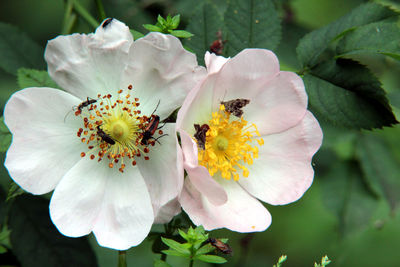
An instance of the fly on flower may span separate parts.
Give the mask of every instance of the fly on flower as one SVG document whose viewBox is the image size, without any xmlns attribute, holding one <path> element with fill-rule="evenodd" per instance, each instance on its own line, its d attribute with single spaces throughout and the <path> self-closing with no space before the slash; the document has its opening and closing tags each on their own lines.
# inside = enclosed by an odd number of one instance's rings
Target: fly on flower
<svg viewBox="0 0 400 267">
<path fill-rule="evenodd" d="M 209 75 L 191 91 L 185 100 L 178 114 L 177 121 L 177 128 L 180 133 L 184 160 L 184 166 L 188 175 L 180 198 L 182 207 L 196 225 L 203 225 L 206 230 L 225 228 L 241 232 L 263 231 L 271 224 L 271 216 L 258 199 L 273 205 L 287 204 L 300 198 L 312 183 L 313 175 L 311 159 L 322 143 L 322 130 L 314 117 L 307 109 L 307 97 L 303 83 L 300 77 L 293 73 L 280 71 L 277 58 L 271 51 L 260 49 L 246 49 L 230 60 L 207 52 L 205 59 Z"/>
<path fill-rule="evenodd" d="M 146 237 L 153 223 L 167 222 L 179 211 L 174 202 L 182 188 L 183 180 L 182 158 L 175 133 L 175 125 L 170 123 L 165 125 L 162 132 L 153 129 L 156 125 L 148 119 L 153 115 L 163 120 L 179 107 L 187 93 L 205 74 L 205 70 L 197 65 L 195 55 L 186 51 L 176 37 L 153 32 L 134 42 L 127 26 L 115 19 L 106 19 L 93 34 L 76 34 L 58 37 L 48 42 L 45 53 L 49 75 L 64 91 L 51 88 L 27 88 L 15 93 L 7 102 L 4 112 L 5 123 L 13 134 L 13 141 L 7 153 L 5 164 L 11 177 L 25 190 L 34 194 L 44 194 L 54 190 L 50 204 L 50 215 L 53 222 L 62 234 L 73 237 L 83 236 L 93 232 L 100 245 L 121 250 L 137 245 Z M 156 139 L 164 134 L 162 145 L 151 146 L 141 143 L 147 130 L 151 129 L 151 136 Z M 157 110 L 157 114 L 151 114 L 159 99 L 163 99 Z M 64 117 L 75 106 L 75 116 Z"/>
</svg>

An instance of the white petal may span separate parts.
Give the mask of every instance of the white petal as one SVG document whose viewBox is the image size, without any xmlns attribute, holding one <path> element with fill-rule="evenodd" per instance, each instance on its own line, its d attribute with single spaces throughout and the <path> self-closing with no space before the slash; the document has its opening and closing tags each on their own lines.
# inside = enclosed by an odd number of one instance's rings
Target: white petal
<svg viewBox="0 0 400 267">
<path fill-rule="evenodd" d="M 181 206 L 178 200 L 178 198 L 175 198 L 160 208 L 156 217 L 154 221 L 154 224 L 165 224 L 171 221 L 173 217 L 180 213 L 181 211 Z"/>
<path fill-rule="evenodd" d="M 120 89 L 122 75 L 127 63 L 129 49 L 133 41 L 129 28 L 124 24 L 114 19 L 105 27 L 99 26 L 94 34 L 76 34 L 65 36 L 60 36 L 48 42 L 45 53 L 45 58 L 48 64 L 48 70 L 50 75 L 58 84 L 62 88 L 82 99 L 89 97 L 96 98 L 98 93 L 105 94 L 115 92 Z"/>
<path fill-rule="evenodd" d="M 135 41 L 131 48 L 129 56 L 128 67 L 125 73 L 125 77 L 123 87 L 127 87 L 129 84 L 133 84 L 135 96 L 140 99 L 142 114 L 149 114 L 153 111 L 159 101 L 161 101 L 156 113 L 163 119 L 170 114 L 181 105 L 187 94 L 206 73 L 205 69 L 197 65 L 196 56 L 183 48 L 181 42 L 175 36 L 153 32 Z"/>
<path fill-rule="evenodd" d="M 255 199 L 240 187 L 237 183 L 232 180 L 228 181 L 221 178 L 219 181 L 226 191 L 228 195 L 228 201 L 223 205 L 217 206 L 213 205 L 201 194 L 194 188 L 189 179 L 185 179 L 185 183 L 180 200 L 182 207 L 196 225 L 202 225 L 207 230 L 212 230 L 220 228 L 227 228 L 234 231 L 243 232 L 249 232 L 264 231 L 271 223 L 271 215 L 259 201 Z"/>
<path fill-rule="evenodd" d="M 76 134 L 82 123 L 80 118 L 75 117 L 72 111 L 72 107 L 80 103 L 79 99 L 71 95 L 60 90 L 49 88 L 28 88 L 14 93 L 6 104 L 4 111 L 5 122 L 13 135 L 12 143 L 7 153 L 5 165 L 14 181 L 18 184 L 25 190 L 34 194 L 43 194 L 53 190 L 62 177 L 74 164 L 80 160 L 80 153 L 87 150 Z"/>
<path fill-rule="evenodd" d="M 311 163 L 312 156 L 320 146 L 322 141 L 322 131 L 317 121 L 311 113 L 308 111 L 303 120 L 296 126 L 284 132 L 267 136 L 263 136 L 265 143 L 260 147 L 259 158 L 255 159 L 253 165 L 248 166 L 250 173 L 249 178 L 241 178 L 239 182 L 249 193 L 263 201 L 275 205 L 287 204 L 297 200 L 302 196 L 312 183 L 314 172 Z"/>
<path fill-rule="evenodd" d="M 142 242 L 149 232 L 154 219 L 150 198 L 145 184 L 139 172 L 138 168 L 127 166 L 122 174 L 116 169 L 110 169 L 105 162 L 98 162 L 85 157 L 72 168 L 63 178 L 55 190 L 50 203 L 50 212 L 52 220 L 61 233 L 67 236 L 76 237 L 88 234 L 93 231 L 99 244 L 102 246 L 120 250 L 125 250 Z"/>
<path fill-rule="evenodd" d="M 160 144 L 156 142 L 155 146 L 150 146 L 150 152 L 147 154 L 150 159 L 145 161 L 143 157 L 137 157 L 136 160 L 140 171 L 145 181 L 152 200 L 153 207 L 155 215 L 157 214 L 159 209 L 170 201 L 178 196 L 182 189 L 183 183 L 183 165 L 182 152 L 177 141 L 175 129 L 175 124 L 167 123 L 162 129 L 164 134 L 169 134 L 166 136 L 162 137 L 158 140 Z M 156 133 L 153 138 L 157 138 L 160 134 Z"/>
</svg>

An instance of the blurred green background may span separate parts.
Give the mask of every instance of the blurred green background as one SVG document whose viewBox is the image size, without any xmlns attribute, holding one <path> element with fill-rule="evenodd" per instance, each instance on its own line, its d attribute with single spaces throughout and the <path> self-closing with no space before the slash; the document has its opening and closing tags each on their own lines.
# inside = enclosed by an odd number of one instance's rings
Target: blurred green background
<svg viewBox="0 0 400 267">
<path fill-rule="evenodd" d="M 400 159 L 399 127 L 371 132 L 359 132 L 340 129 L 329 125 L 321 124 L 324 131 L 324 144 L 314 158 L 315 176 L 313 185 L 298 202 L 284 206 L 267 206 L 272 215 L 273 221 L 269 229 L 263 233 L 243 234 L 223 230 L 213 231 L 211 237 L 228 237 L 234 252 L 234 256 L 228 256 L 228 262 L 224 266 L 272 266 L 282 254 L 288 255 L 288 259 L 283 266 L 313 266 L 314 262 L 319 262 L 322 256 L 327 255 L 333 261 L 330 266 L 399 266 L 400 236 L 400 218 L 397 207 L 391 207 L 386 200 L 368 193 L 370 189 L 365 183 L 358 184 L 359 169 L 353 171 L 353 165 L 357 165 L 360 156 L 356 151 L 359 140 L 367 136 L 372 136 L 382 139 L 392 151 L 397 163 Z M 365 1 L 359 0 L 293 0 L 291 1 L 277 1 L 283 20 L 283 39 L 276 52 L 281 62 L 282 69 L 297 70 L 298 66 L 295 50 L 298 41 L 305 33 L 330 23 Z M 24 32 L 44 49 L 46 42 L 60 34 L 64 13 L 64 0 L 1 0 L 0 5 L 0 21 L 15 25 Z M 189 0 L 103 0 L 107 17 L 114 17 L 124 22 L 137 31 L 146 32 L 142 25 L 146 23 L 155 24 L 157 14 L 181 14 L 182 18 L 181 30 L 187 24 L 197 1 Z M 392 104 L 399 120 L 400 86 L 399 63 L 385 57 L 360 58 L 363 63 L 368 65 L 381 80 Z M 151 253 L 151 241 L 144 241 L 141 245 L 128 251 L 128 266 L 152 266 L 154 259 L 158 259 L 160 255 Z M 10 95 L 18 89 L 15 76 L 0 70 L 0 104 L 2 108 Z M 99 247 L 92 235 L 90 239 L 98 259 L 99 267 L 116 266 L 117 252 Z M 353 188 L 360 188 L 357 192 L 351 191 L 345 196 L 346 202 L 338 209 L 337 201 L 341 201 L 343 188 L 338 188 L 341 182 L 346 183 L 352 179 L 357 180 Z M 0 172 L 0 180 L 5 192 L 9 189 L 10 178 L 3 166 Z M 94 30 L 85 21 L 78 19 L 75 32 L 90 32 Z M 187 261 L 168 256 L 168 262 L 175 266 L 187 266 Z M 81 1 L 95 17 L 94 0 Z M 222 12 L 225 8 L 224 1 L 216 0 L 214 2 Z M 195 266 L 209 266 L 208 264 L 196 262 Z M 393 173 L 400 180 L 399 173 Z M 0 158 L 4 162 L 4 153 Z"/>
</svg>

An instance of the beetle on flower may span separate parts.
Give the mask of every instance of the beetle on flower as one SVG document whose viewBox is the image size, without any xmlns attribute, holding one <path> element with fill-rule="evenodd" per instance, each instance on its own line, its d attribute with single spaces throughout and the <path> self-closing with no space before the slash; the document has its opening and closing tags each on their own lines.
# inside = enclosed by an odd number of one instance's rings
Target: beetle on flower
<svg viewBox="0 0 400 267">
<path fill-rule="evenodd" d="M 107 19 L 99 26 L 94 34 L 74 34 L 67 36 L 60 36 L 48 42 L 45 53 L 49 74 L 64 91 L 51 88 L 27 88 L 15 93 L 7 103 L 4 112 L 5 123 L 13 134 L 12 143 L 7 153 L 5 164 L 11 177 L 25 190 L 34 194 L 44 194 L 54 190 L 50 205 L 51 220 L 65 236 L 77 237 L 93 232 L 99 244 L 106 247 L 122 250 L 139 244 L 147 236 L 153 223 L 163 223 L 171 219 L 179 210 L 174 204 L 183 184 L 182 156 L 177 143 L 174 124 L 166 124 L 163 128 L 165 136 L 157 142 L 150 141 L 143 144 L 143 135 L 151 120 L 151 116 L 158 102 L 157 115 L 161 121 L 179 107 L 187 93 L 205 74 L 204 68 L 198 67 L 195 55 L 186 51 L 176 37 L 153 32 L 134 42 L 128 26 L 114 19 Z M 158 138 L 159 132 L 154 131 L 154 138 Z"/>
<path fill-rule="evenodd" d="M 205 59 L 208 71 L 207 77 L 188 94 L 177 116 L 177 129 L 180 133 L 184 158 L 184 167 L 188 175 L 180 199 L 182 207 L 196 225 L 203 225 L 206 230 L 225 228 L 241 232 L 263 231 L 271 224 L 271 217 L 268 211 L 257 199 L 273 205 L 283 205 L 298 200 L 311 185 L 314 173 L 311 163 L 312 157 L 321 145 L 322 139 L 322 131 L 316 119 L 307 109 L 307 97 L 302 79 L 294 73 L 280 71 L 278 59 L 271 51 L 263 49 L 247 49 L 230 59 L 225 58 L 206 52 Z"/>
</svg>

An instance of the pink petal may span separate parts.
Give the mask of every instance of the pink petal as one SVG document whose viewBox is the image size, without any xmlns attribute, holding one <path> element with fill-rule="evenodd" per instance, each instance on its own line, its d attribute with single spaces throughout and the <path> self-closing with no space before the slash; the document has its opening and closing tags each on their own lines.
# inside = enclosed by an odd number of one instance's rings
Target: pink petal
<svg viewBox="0 0 400 267">
<path fill-rule="evenodd" d="M 243 232 L 249 232 L 264 231 L 271 223 L 271 216 L 261 203 L 252 197 L 235 182 L 231 180 L 229 181 L 221 178 L 219 181 L 226 191 L 228 195 L 228 200 L 225 204 L 217 206 L 209 202 L 206 197 L 199 192 L 187 178 L 181 195 L 180 202 L 184 210 L 196 225 L 202 225 L 207 230 L 212 230 L 220 228 L 227 228 L 234 231 Z"/>
<path fill-rule="evenodd" d="M 43 194 L 49 192 L 54 189 L 64 174 L 74 165 L 79 161 L 81 152 L 86 151 L 87 147 L 82 144 L 76 133 L 81 126 L 81 120 L 76 118 L 72 112 L 72 107 L 80 103 L 79 99 L 71 95 L 60 90 L 49 88 L 29 88 L 16 92 L 8 101 L 4 110 L 4 116 L 5 122 L 13 135 L 12 143 L 7 153 L 5 165 L 14 181 L 18 184 L 25 190 L 34 194 Z"/>
<path fill-rule="evenodd" d="M 241 178 L 238 183 L 251 194 L 257 198 L 270 204 L 277 205 L 287 204 L 297 200 L 302 196 L 312 183 L 314 172 L 311 164 L 312 156 L 318 149 L 322 142 L 322 131 L 317 121 L 311 113 L 307 112 L 305 117 L 298 125 L 283 132 L 271 135 L 263 136 L 265 143 L 260 149 L 259 154 L 259 158 L 254 160 L 254 164 L 247 167 L 250 172 L 249 178 Z"/>
<path fill-rule="evenodd" d="M 76 34 L 65 36 L 60 36 L 48 42 L 45 53 L 45 58 L 48 65 L 48 71 L 50 75 L 57 83 L 60 87 L 82 99 L 89 97 L 96 98 L 98 93 L 107 94 L 111 92 L 115 92 L 120 89 L 122 75 L 127 63 L 129 49 L 133 41 L 129 28 L 124 24 L 114 19 L 105 27 L 99 26 L 94 34 Z"/>
<path fill-rule="evenodd" d="M 221 56 L 218 56 L 214 54 L 207 51 L 204 58 L 208 74 L 211 74 L 219 71 L 223 66 L 229 59 L 230 58 L 225 58 Z"/>
<path fill-rule="evenodd" d="M 174 110 L 179 107 L 190 90 L 203 78 L 206 73 L 204 68 L 198 66 L 196 56 L 183 48 L 179 39 L 171 35 L 166 35 L 159 33 L 153 32 L 135 41 L 130 50 L 128 61 L 128 66 L 125 73 L 123 86 L 127 87 L 131 83 L 134 87 L 135 96 L 140 99 L 142 112 L 145 114 L 151 114 L 159 101 L 161 101 L 156 113 L 162 119 L 169 115 Z"/>
</svg>

